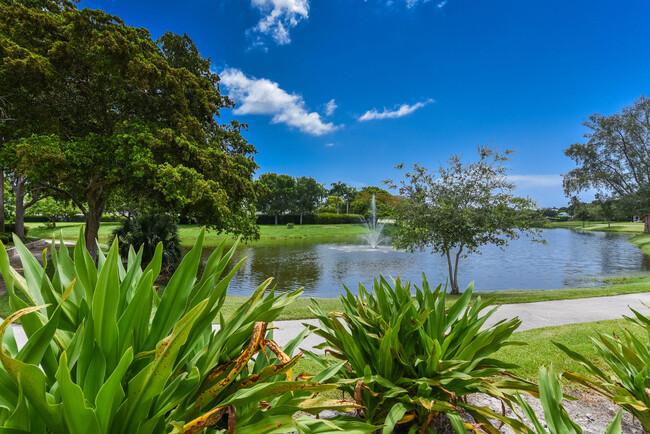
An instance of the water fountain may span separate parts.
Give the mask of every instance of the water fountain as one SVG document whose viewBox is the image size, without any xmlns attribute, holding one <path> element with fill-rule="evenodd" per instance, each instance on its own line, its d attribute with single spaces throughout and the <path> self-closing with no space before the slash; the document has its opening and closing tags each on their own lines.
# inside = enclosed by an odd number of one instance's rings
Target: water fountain
<svg viewBox="0 0 650 434">
<path fill-rule="evenodd" d="M 369 246 L 373 249 L 377 249 L 380 243 L 383 239 L 382 232 L 384 225 L 383 223 L 378 223 L 377 215 L 376 210 L 376 202 L 375 195 L 373 193 L 370 206 L 371 214 L 370 221 L 365 224 L 365 228 L 366 232 L 363 237 L 367 242 Z"/>
</svg>

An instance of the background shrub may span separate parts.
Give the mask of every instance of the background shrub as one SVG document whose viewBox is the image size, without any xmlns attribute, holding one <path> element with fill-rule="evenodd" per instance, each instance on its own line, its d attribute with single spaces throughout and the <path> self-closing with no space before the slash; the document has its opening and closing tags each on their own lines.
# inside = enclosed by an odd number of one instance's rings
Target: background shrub
<svg viewBox="0 0 650 434">
<path fill-rule="evenodd" d="M 126 258 L 131 245 L 137 252 L 141 247 L 143 250 L 143 263 L 148 264 L 153 257 L 158 243 L 163 243 L 162 270 L 168 273 L 176 269 L 182 257 L 182 249 L 178 232 L 178 227 L 173 217 L 166 214 L 146 214 L 124 221 L 121 226 L 113 231 L 110 242 L 111 246 L 117 236 L 119 242 L 120 256 Z"/>
<path fill-rule="evenodd" d="M 317 213 L 317 214 L 303 215 L 303 224 L 347 224 L 362 223 L 364 219 L 362 215 L 356 214 Z M 278 225 L 285 225 L 291 223 L 296 224 L 300 224 L 300 216 L 292 214 L 278 215 Z M 271 215 L 257 215 L 257 224 L 264 225 L 271 225 L 275 223 L 275 216 Z"/>
</svg>

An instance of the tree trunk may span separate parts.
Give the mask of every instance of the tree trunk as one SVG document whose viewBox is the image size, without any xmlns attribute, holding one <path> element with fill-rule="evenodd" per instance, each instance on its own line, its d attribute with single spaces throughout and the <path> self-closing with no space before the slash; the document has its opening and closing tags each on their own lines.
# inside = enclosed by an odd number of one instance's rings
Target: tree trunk
<svg viewBox="0 0 650 434">
<path fill-rule="evenodd" d="M 4 168 L 0 168 L 0 232 L 6 232 L 5 224 L 5 220 L 4 205 L 5 205 L 4 198 Z"/>
<path fill-rule="evenodd" d="M 346 201 L 346 214 L 349 214 L 349 201 Z"/>
<path fill-rule="evenodd" d="M 278 215 L 276 212 L 275 217 L 275 225 L 278 225 Z"/>
<path fill-rule="evenodd" d="M 446 253 L 449 271 L 449 280 L 451 288 L 450 294 L 459 294 L 459 289 L 456 281 L 455 280 L 455 273 L 451 258 L 450 253 L 448 250 Z"/>
<path fill-rule="evenodd" d="M 303 223 L 303 211 L 301 211 L 300 214 L 300 225 L 304 224 Z"/>
<path fill-rule="evenodd" d="M 21 240 L 25 240 L 24 218 L 25 210 L 24 202 L 25 194 L 25 179 L 22 175 L 18 175 L 16 180 L 15 189 L 15 199 L 16 203 L 15 208 L 15 225 L 14 232 Z"/>
<path fill-rule="evenodd" d="M 88 210 L 85 214 L 85 233 L 84 233 L 87 250 L 93 258 L 97 258 L 97 245 L 98 233 L 105 204 L 105 199 L 102 194 L 103 190 L 101 187 L 97 189 L 91 190 L 87 193 Z"/>
<path fill-rule="evenodd" d="M 341 213 L 340 212 L 340 201 L 338 200 L 336 201 L 337 207 L 337 214 Z"/>
<path fill-rule="evenodd" d="M 650 214 L 645 214 L 644 219 L 644 233 L 650 233 Z"/>
</svg>

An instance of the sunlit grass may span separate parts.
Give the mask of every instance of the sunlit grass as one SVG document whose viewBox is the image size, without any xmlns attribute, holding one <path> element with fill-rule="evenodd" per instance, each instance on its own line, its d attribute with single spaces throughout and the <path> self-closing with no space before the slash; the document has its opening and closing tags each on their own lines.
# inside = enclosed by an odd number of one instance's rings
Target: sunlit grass
<svg viewBox="0 0 650 434">
<path fill-rule="evenodd" d="M 630 323 L 622 319 L 542 328 L 513 333 L 512 340 L 526 343 L 521 346 L 505 346 L 494 357 L 520 366 L 514 370 L 514 374 L 530 380 L 536 380 L 539 367 L 553 365 L 558 372 L 565 370 L 582 373 L 587 373 L 578 363 L 571 359 L 553 344 L 553 341 L 563 344 L 592 361 L 603 369 L 605 364 L 599 363 L 591 338 L 597 337 L 598 333 L 608 334 L 615 333 L 620 334 L 624 328 L 630 329 L 638 338 L 643 338 L 645 332 L 639 327 L 630 328 Z"/>
<path fill-rule="evenodd" d="M 295 225 L 291 230 L 285 225 L 260 225 L 260 240 L 253 243 L 268 242 L 273 240 L 311 238 L 327 239 L 360 235 L 365 232 L 364 224 L 341 224 L 337 225 Z M 66 241 L 75 241 L 78 237 L 81 223 L 58 223 L 56 228 L 47 228 L 41 223 L 27 223 L 30 237 L 50 239 L 54 236 L 61 233 Z M 179 225 L 179 234 L 183 246 L 192 247 L 202 228 L 198 225 Z M 207 230 L 204 243 L 204 247 L 214 247 L 224 238 L 234 239 L 234 235 Z M 101 223 L 99 231 L 99 241 L 103 244 L 107 244 L 112 232 L 120 223 Z M 395 225 L 386 225 L 385 230 L 388 235 L 395 231 Z"/>
<path fill-rule="evenodd" d="M 566 222 L 549 222 L 546 227 L 553 228 L 566 228 L 582 230 L 625 233 L 636 234 L 643 233 L 644 227 L 644 223 L 622 222 L 612 222 L 609 224 L 606 222 L 591 222 L 587 221 L 583 223 L 582 221 L 568 221 Z"/>
</svg>

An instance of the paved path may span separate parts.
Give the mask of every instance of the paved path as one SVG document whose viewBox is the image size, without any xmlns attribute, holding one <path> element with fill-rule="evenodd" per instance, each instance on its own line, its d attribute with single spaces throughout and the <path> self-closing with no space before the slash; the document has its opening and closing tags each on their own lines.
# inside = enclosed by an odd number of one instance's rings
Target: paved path
<svg viewBox="0 0 650 434">
<path fill-rule="evenodd" d="M 48 243 L 43 240 L 38 240 L 38 241 L 31 243 L 26 244 L 26 246 L 31 253 L 42 263 L 42 253 L 43 249 L 47 247 Z M 20 273 L 22 274 L 23 269 L 22 264 L 18 255 L 15 247 L 7 249 L 8 257 L 9 255 L 10 265 Z M 3 295 L 7 293 L 7 289 L 4 280 L 0 278 L 0 295 Z"/>
<path fill-rule="evenodd" d="M 508 319 L 517 316 L 523 321 L 518 331 L 523 331 L 538 328 L 578 323 L 583 323 L 622 318 L 625 315 L 631 315 L 630 306 L 644 314 L 650 312 L 643 304 L 650 305 L 650 293 L 632 294 L 582 299 L 550 301 L 516 304 L 502 305 L 486 323 L 487 327 L 503 319 Z M 277 329 L 273 331 L 275 341 L 282 346 L 298 335 L 303 329 L 303 323 L 318 325 L 318 321 L 314 319 L 297 320 L 278 321 L 273 324 Z M 310 350 L 320 354 L 324 351 L 313 348 L 324 341 L 320 337 L 310 334 L 299 348 Z M 20 325 L 13 325 L 15 335 L 20 348 L 26 341 L 26 337 Z M 212 327 L 216 330 L 220 326 L 216 325 Z"/>
<path fill-rule="evenodd" d="M 518 316 L 523 322 L 517 331 L 523 331 L 538 328 L 577 323 L 583 323 L 621 318 L 625 315 L 631 315 L 630 306 L 642 313 L 650 314 L 650 310 L 645 307 L 643 303 L 650 305 L 650 293 L 639 293 L 623 295 L 570 300 L 563 300 L 516 304 L 502 305 L 486 323 L 486 326 L 492 325 L 501 320 Z M 279 344 L 283 345 L 298 335 L 303 329 L 302 323 L 318 325 L 317 320 L 302 320 L 280 321 L 273 324 L 280 329 L 274 331 L 274 338 Z M 300 347 L 309 350 L 324 341 L 316 335 L 309 335 Z M 316 350 L 319 354 L 323 351 Z"/>
</svg>

